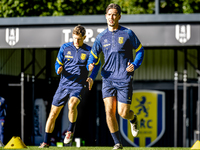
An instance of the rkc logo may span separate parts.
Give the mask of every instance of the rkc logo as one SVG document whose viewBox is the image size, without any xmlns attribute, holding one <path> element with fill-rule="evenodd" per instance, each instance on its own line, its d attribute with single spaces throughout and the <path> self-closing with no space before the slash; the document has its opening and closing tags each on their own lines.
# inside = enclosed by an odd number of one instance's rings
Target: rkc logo
<svg viewBox="0 0 200 150">
<path fill-rule="evenodd" d="M 191 26 L 189 25 L 176 25 L 175 34 L 176 39 L 181 43 L 186 43 L 191 37 Z"/>
<path fill-rule="evenodd" d="M 138 136 L 134 138 L 131 133 L 131 129 L 129 121 L 125 119 L 121 118 L 120 119 L 120 129 L 121 133 L 125 140 L 133 146 L 138 147 L 147 147 L 151 146 L 157 142 L 163 135 L 165 130 L 165 93 L 160 91 L 142 90 L 134 91 L 132 97 L 132 101 L 131 108 L 137 116 L 139 128 L 139 132 Z"/>
<path fill-rule="evenodd" d="M 19 40 L 19 28 L 13 29 L 15 28 L 8 29 L 10 28 L 6 28 L 6 38 L 5 39 L 7 43 L 11 46 L 14 46 Z"/>
</svg>

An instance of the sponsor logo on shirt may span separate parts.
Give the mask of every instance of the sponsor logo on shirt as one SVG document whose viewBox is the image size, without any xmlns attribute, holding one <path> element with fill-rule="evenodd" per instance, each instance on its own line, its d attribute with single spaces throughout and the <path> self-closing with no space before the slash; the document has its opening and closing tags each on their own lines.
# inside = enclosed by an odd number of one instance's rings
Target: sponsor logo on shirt
<svg viewBox="0 0 200 150">
<path fill-rule="evenodd" d="M 69 58 L 73 58 L 73 56 L 71 56 L 71 51 L 69 51 L 68 51 L 66 56 L 65 54 L 65 58 Z M 69 60 L 70 59 L 68 59 L 68 60 Z"/>
<path fill-rule="evenodd" d="M 73 56 L 65 55 L 66 58 L 73 58 Z"/>
<path fill-rule="evenodd" d="M 71 55 L 71 51 L 69 51 L 68 50 L 67 55 Z"/>
<path fill-rule="evenodd" d="M 111 46 L 109 45 L 111 44 L 107 44 L 103 45 L 103 47 Z"/>
<path fill-rule="evenodd" d="M 104 43 L 107 43 L 109 41 L 106 39 L 104 39 Z"/>
</svg>

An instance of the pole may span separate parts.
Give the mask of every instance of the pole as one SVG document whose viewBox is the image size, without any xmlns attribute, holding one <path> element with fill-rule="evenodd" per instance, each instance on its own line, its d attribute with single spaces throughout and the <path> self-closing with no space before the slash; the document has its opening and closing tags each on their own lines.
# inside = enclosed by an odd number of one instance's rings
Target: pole
<svg viewBox="0 0 200 150">
<path fill-rule="evenodd" d="M 21 72 L 21 138 L 23 142 L 24 140 L 24 74 L 25 73 Z"/>
<path fill-rule="evenodd" d="M 34 127 L 34 111 L 35 97 L 35 49 L 33 49 L 32 58 L 32 112 L 33 118 L 32 116 L 33 120 L 32 119 L 33 123 L 32 130 L 33 136 L 32 134 L 33 137 L 33 141 L 32 139 L 33 144 L 35 144 L 35 140 Z"/>
<path fill-rule="evenodd" d="M 177 63 L 177 51 L 175 48 L 174 53 L 174 72 L 175 70 L 174 75 L 174 147 L 177 147 L 177 133 L 178 117 L 178 78 Z"/>
<path fill-rule="evenodd" d="M 198 76 L 198 96 L 197 109 L 197 126 L 198 134 L 200 131 L 200 76 Z M 200 135 L 199 133 L 198 135 L 198 139 L 196 140 L 200 140 Z"/>
<path fill-rule="evenodd" d="M 198 58 L 197 56 L 198 63 L 198 67 L 197 71 L 198 75 L 198 99 L 197 104 L 198 102 L 197 109 L 198 107 L 197 111 L 198 109 L 197 114 L 197 126 L 198 134 L 200 131 L 200 71 L 199 73 L 200 69 L 200 59 L 199 61 L 200 57 L 200 51 L 199 53 L 200 50 L 197 50 L 197 52 Z M 198 135 L 198 139 L 196 140 L 200 140 L 200 134 L 199 134 Z"/>
<path fill-rule="evenodd" d="M 178 91 L 178 73 L 179 72 L 175 71 L 174 76 L 174 147 L 177 147 L 177 132 L 178 118 L 178 93 L 177 95 Z"/>
<path fill-rule="evenodd" d="M 186 147 L 186 106 L 187 92 L 186 94 L 187 90 L 187 70 L 184 70 L 183 81 L 183 147 Z"/>
<path fill-rule="evenodd" d="M 184 50 L 185 60 L 184 68 L 183 77 L 183 147 L 186 147 L 186 116 L 187 118 L 186 113 L 187 97 L 187 50 Z"/>
<path fill-rule="evenodd" d="M 155 0 L 155 14 L 158 15 L 159 13 L 160 1 L 159 0 Z"/>
</svg>

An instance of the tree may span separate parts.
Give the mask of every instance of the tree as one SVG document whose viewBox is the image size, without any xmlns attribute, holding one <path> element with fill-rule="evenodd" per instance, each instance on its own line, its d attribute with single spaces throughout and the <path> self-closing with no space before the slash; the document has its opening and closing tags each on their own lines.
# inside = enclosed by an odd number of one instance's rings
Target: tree
<svg viewBox="0 0 200 150">
<path fill-rule="evenodd" d="M 30 1 L 24 0 L 1 0 L 0 3 L 0 17 L 11 17 L 40 16 L 54 16 L 75 15 L 80 15 L 101 14 L 105 14 L 105 8 L 110 2 L 110 0 L 97 0 L 99 1 L 91 0 L 41 0 L 28 0 Z"/>
<path fill-rule="evenodd" d="M 16 17 L 39 16 L 55 16 L 78 15 L 86 15 L 101 14 L 105 14 L 105 9 L 109 3 L 116 3 L 120 5 L 122 9 L 122 14 L 155 14 L 155 0 L 97 0 L 99 1 L 91 0 L 0 0 L 0 17 Z M 200 13 L 200 0 L 160 0 L 160 13 Z"/>
<path fill-rule="evenodd" d="M 172 0 L 162 0 L 160 4 L 160 13 L 181 13 L 185 14 L 196 13 L 200 13 L 200 0 L 174 0 L 176 1 Z"/>
<path fill-rule="evenodd" d="M 200 13 L 200 0 L 159 0 L 160 4 L 159 8 L 160 12 L 158 13 L 181 13 L 185 14 L 190 13 Z M 111 0 L 111 2 L 119 4 L 122 8 L 122 14 L 151 14 L 155 13 L 155 0 Z"/>
<path fill-rule="evenodd" d="M 153 14 L 155 11 L 155 0 L 111 0 L 111 2 L 115 3 L 121 6 L 122 10 L 122 14 Z"/>
</svg>

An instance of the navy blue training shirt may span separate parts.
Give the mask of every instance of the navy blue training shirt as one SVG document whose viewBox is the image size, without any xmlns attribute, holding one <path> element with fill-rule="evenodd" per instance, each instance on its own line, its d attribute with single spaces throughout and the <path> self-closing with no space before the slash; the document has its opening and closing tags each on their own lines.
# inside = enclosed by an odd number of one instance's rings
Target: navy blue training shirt
<svg viewBox="0 0 200 150">
<path fill-rule="evenodd" d="M 141 64 L 143 60 L 144 54 L 144 49 L 142 45 L 137 37 L 132 30 L 129 29 L 122 26 L 119 26 L 117 30 L 112 32 L 108 30 L 108 28 L 102 32 L 97 36 L 92 48 L 87 65 L 87 68 L 90 63 L 97 63 L 99 58 L 98 56 L 101 52 L 102 51 L 104 55 L 105 62 L 102 68 L 101 74 L 103 78 L 110 80 L 124 82 L 129 82 L 133 74 L 133 71 L 132 73 L 125 71 L 128 66 L 128 62 L 132 63 L 134 66 L 134 70 L 136 70 Z M 133 59 L 133 49 L 135 49 L 136 53 L 135 59 Z"/>
<path fill-rule="evenodd" d="M 86 84 L 86 80 L 89 72 L 86 67 L 87 61 L 88 60 L 91 49 L 91 47 L 85 44 L 83 44 L 78 50 L 73 44 L 73 42 L 68 42 L 70 43 L 66 43 L 61 46 L 59 51 L 57 57 L 55 65 L 55 70 L 57 74 L 58 67 L 63 66 L 63 70 L 61 74 L 60 83 L 58 83 L 64 86 L 67 86 L 71 88 L 82 87 L 84 83 L 85 84 Z M 100 67 L 100 63 L 99 65 L 95 66 L 90 76 L 93 80 L 96 78 L 98 71 Z"/>
</svg>

